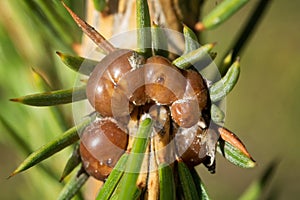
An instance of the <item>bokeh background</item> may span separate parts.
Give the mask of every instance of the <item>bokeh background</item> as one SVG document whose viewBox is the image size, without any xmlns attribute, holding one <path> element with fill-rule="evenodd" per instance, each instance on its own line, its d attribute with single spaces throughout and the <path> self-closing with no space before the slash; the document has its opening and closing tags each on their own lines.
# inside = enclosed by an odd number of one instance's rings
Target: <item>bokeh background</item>
<svg viewBox="0 0 300 200">
<path fill-rule="evenodd" d="M 229 95 L 226 102 L 227 109 L 225 126 L 236 133 L 246 144 L 259 166 L 253 169 L 241 169 L 229 163 L 219 155 L 217 159 L 217 173 L 213 175 L 209 174 L 202 166 L 198 167 L 201 176 L 207 187 L 209 193 L 213 199 L 237 199 L 247 188 L 250 184 L 261 176 L 266 168 L 273 162 L 277 163 L 277 168 L 260 199 L 296 199 L 299 195 L 300 165 L 298 144 L 300 139 L 299 123 L 300 109 L 299 103 L 300 91 L 300 39 L 299 35 L 300 29 L 300 1 L 273 0 L 258 28 L 241 55 L 241 74 L 238 84 Z M 29 153 L 59 134 L 73 123 L 69 105 L 61 107 L 57 110 L 49 108 L 36 108 L 17 104 L 7 101 L 11 98 L 41 91 L 40 83 L 32 71 L 32 67 L 46 78 L 53 89 L 69 88 L 73 86 L 76 74 L 62 64 L 54 52 L 58 50 L 69 53 L 74 53 L 71 47 L 72 41 L 80 42 L 80 31 L 75 27 L 70 18 L 66 17 L 66 13 L 61 14 L 62 7 L 58 1 L 53 1 L 53 12 L 46 13 L 30 4 L 20 0 L 1 0 L 0 5 L 0 114 L 1 118 L 0 129 L 0 199 L 55 199 L 62 187 L 58 180 L 66 160 L 72 149 L 68 148 L 42 163 L 50 169 L 50 173 L 54 173 L 54 178 L 39 167 L 35 167 L 8 180 L 6 178 Z M 207 32 L 202 36 L 207 42 L 219 42 L 215 49 L 221 57 L 228 49 L 257 1 L 253 0 L 234 16 L 218 28 Z M 71 1 L 66 1 L 80 16 L 84 16 L 84 1 Z M 50 26 L 52 20 L 46 20 L 45 15 L 48 19 L 55 16 L 65 20 L 62 27 L 58 24 Z M 205 7 L 206 13 L 220 1 L 208 1 Z M 68 34 L 57 31 L 68 27 Z M 19 142 L 14 141 L 15 135 L 19 136 Z M 28 146 L 22 145 L 22 141 L 27 141 Z M 60 122 L 54 119 L 58 117 L 62 118 Z"/>
</svg>

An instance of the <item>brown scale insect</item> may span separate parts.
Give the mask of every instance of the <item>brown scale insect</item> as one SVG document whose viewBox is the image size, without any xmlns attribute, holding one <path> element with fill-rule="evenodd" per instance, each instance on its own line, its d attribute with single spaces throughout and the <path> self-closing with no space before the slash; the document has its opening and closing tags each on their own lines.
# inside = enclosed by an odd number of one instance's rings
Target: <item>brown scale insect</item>
<svg viewBox="0 0 300 200">
<path fill-rule="evenodd" d="M 214 172 L 215 150 L 217 141 L 219 137 L 217 133 L 212 129 L 203 129 L 197 125 L 195 125 L 189 128 L 183 128 L 181 127 L 178 129 L 176 131 L 175 141 L 177 153 L 180 157 L 189 167 L 193 167 L 198 165 L 202 163 L 209 168 L 210 172 Z"/>
<path fill-rule="evenodd" d="M 128 136 L 126 132 L 122 129 L 119 126 L 115 120 L 111 118 L 106 118 L 99 120 L 95 121 L 87 127 L 85 129 L 82 134 L 81 138 L 80 147 L 80 153 L 83 164 L 83 166 L 87 173 L 99 180 L 105 180 L 121 156 L 125 151 L 128 141 Z"/>
<path fill-rule="evenodd" d="M 145 75 L 145 81 L 146 95 L 158 104 L 163 105 L 167 105 L 172 103 L 183 96 L 185 89 L 186 81 L 182 75 L 179 69 L 172 65 L 169 60 L 161 56 L 153 56 L 148 58 L 144 67 Z"/>
<path fill-rule="evenodd" d="M 113 52 L 109 54 L 101 60 L 92 73 L 88 81 L 87 86 L 86 94 L 89 101 L 94 108 L 98 112 L 103 116 L 113 117 L 111 101 L 112 96 L 115 92 L 115 88 L 118 88 L 118 83 L 122 76 L 133 69 L 128 59 L 133 55 L 133 51 L 129 50 L 121 49 Z M 114 94 L 114 98 L 120 99 L 125 98 L 125 94 L 122 90 L 118 90 L 118 94 Z M 123 114 L 119 113 L 121 115 Z"/>
</svg>

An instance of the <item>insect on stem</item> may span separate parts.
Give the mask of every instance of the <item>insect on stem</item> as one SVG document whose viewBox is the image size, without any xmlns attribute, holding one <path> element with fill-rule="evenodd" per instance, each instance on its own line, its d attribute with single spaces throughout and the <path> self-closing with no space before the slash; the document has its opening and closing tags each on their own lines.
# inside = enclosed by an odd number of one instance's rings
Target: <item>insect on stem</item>
<svg viewBox="0 0 300 200">
<path fill-rule="evenodd" d="M 90 39 L 94 41 L 96 45 L 100 47 L 106 54 L 108 54 L 116 50 L 116 48 L 108 41 L 98 32 L 90 25 L 86 22 L 78 17 L 62 0 L 63 7 L 64 6 L 69 13 L 73 19 L 82 30 Z"/>
</svg>

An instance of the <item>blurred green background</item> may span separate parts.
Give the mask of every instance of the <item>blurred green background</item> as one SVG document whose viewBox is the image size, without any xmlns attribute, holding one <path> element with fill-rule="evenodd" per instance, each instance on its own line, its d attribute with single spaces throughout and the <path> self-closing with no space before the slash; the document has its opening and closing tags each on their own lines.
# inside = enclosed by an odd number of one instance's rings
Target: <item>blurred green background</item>
<svg viewBox="0 0 300 200">
<path fill-rule="evenodd" d="M 260 177 L 266 167 L 274 160 L 278 161 L 278 166 L 273 177 L 261 199 L 296 199 L 299 195 L 300 165 L 298 145 L 300 138 L 299 124 L 300 108 L 298 104 L 300 95 L 300 39 L 299 35 L 300 29 L 300 1 L 294 1 L 274 0 L 242 55 L 241 65 L 242 69 L 240 78 L 237 85 L 227 98 L 226 127 L 235 132 L 244 142 L 259 165 L 253 169 L 241 169 L 232 165 L 218 155 L 217 162 L 217 173 L 213 175 L 209 174 L 202 166 L 198 167 L 209 193 L 213 199 L 237 199 L 253 181 Z M 58 180 L 71 149 L 69 148 L 43 162 L 55 175 L 56 179 L 52 178 L 39 167 L 35 167 L 8 180 L 6 178 L 28 154 L 25 149 L 34 150 L 72 125 L 72 116 L 69 105 L 59 108 L 64 124 L 56 123 L 57 111 L 49 108 L 36 108 L 17 104 L 7 101 L 11 98 L 42 91 L 33 75 L 31 67 L 44 74 L 53 89 L 64 88 L 69 88 L 73 86 L 76 74 L 61 64 L 54 51 L 58 51 L 73 53 L 70 47 L 72 41 L 80 42 L 80 34 L 58 1 L 49 1 L 53 7 L 49 8 L 47 3 L 41 8 L 36 7 L 35 1 L 7 0 L 1 0 L 0 6 L 0 116 L 14 130 L 8 130 L 2 120 L 0 124 L 0 199 L 56 199 L 62 185 Z M 215 49 L 221 57 L 228 49 L 256 2 L 253 0 L 234 16 L 215 30 L 205 32 L 204 37 L 207 42 L 219 42 Z M 84 15 L 84 1 L 71 1 L 65 1 L 70 7 L 82 16 Z M 50 22 L 51 14 L 42 11 L 52 8 L 53 14 L 65 22 L 63 28 Z M 13 140 L 12 133 L 20 133 L 19 137 L 28 142 L 29 146 L 25 147 Z M 209 1 L 205 7 L 205 12 L 209 11 L 218 1 Z M 68 28 L 68 34 L 58 31 L 64 28 Z"/>
</svg>

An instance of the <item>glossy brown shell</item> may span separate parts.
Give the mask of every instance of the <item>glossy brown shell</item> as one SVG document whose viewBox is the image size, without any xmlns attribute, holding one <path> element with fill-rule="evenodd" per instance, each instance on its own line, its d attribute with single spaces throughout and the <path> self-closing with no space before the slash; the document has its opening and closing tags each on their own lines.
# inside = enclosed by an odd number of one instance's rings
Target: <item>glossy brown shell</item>
<svg viewBox="0 0 300 200">
<path fill-rule="evenodd" d="M 108 55 L 101 60 L 92 73 L 88 81 L 87 86 L 86 92 L 88 100 L 98 113 L 99 112 L 102 116 L 113 117 L 111 102 L 111 100 L 116 88 L 118 87 L 118 83 L 122 76 L 128 72 L 132 69 L 128 59 L 133 55 L 133 51 L 124 49 L 120 49 L 113 52 Z M 122 90 L 119 90 L 116 98 L 127 99 L 127 98 Z"/>
<path fill-rule="evenodd" d="M 159 56 L 153 56 L 148 58 L 144 67 L 145 75 L 145 88 L 146 93 L 151 99 L 157 103 L 162 105 L 166 105 L 170 104 L 183 96 L 185 89 L 186 82 L 179 69 L 172 65 L 172 63 L 167 59 L 163 57 Z"/>
<path fill-rule="evenodd" d="M 181 127 L 185 128 L 189 128 L 196 124 L 198 122 L 200 114 L 200 112 L 197 100 L 195 98 L 193 99 L 181 99 L 174 102 L 173 103 L 170 108 L 171 112 L 172 119 Z"/>
<path fill-rule="evenodd" d="M 87 173 L 99 180 L 105 180 L 120 157 L 124 152 L 127 146 L 128 140 L 128 136 L 118 125 L 115 120 L 108 118 L 96 121 L 89 125 L 84 131 L 81 137 L 80 148 L 80 153 L 83 165 Z"/>
<path fill-rule="evenodd" d="M 209 91 L 205 81 L 199 72 L 194 69 L 183 70 L 183 74 L 187 81 L 186 90 L 185 89 L 184 99 L 196 98 L 198 102 L 200 112 L 201 112 L 199 115 L 208 126 L 210 122 L 210 115 L 211 103 L 209 95 Z"/>
<path fill-rule="evenodd" d="M 141 66 L 140 68 L 137 68 L 133 70 L 128 73 L 126 73 L 118 83 L 119 87 L 116 89 L 119 89 L 123 91 L 129 100 L 131 102 L 135 105 L 140 106 L 138 105 L 143 105 L 147 102 L 148 98 L 145 92 L 145 86 L 144 71 L 144 67 Z"/>
<path fill-rule="evenodd" d="M 175 138 L 175 142 L 177 150 L 177 152 L 182 160 L 190 167 L 198 165 L 202 163 L 206 158 L 207 157 L 205 153 L 205 146 L 203 146 L 201 139 L 202 135 L 204 134 L 202 129 L 196 125 L 190 128 L 186 129 L 180 129 Z"/>
</svg>

